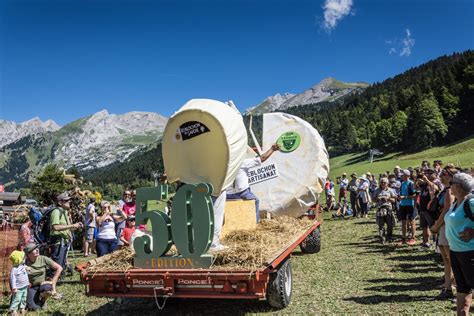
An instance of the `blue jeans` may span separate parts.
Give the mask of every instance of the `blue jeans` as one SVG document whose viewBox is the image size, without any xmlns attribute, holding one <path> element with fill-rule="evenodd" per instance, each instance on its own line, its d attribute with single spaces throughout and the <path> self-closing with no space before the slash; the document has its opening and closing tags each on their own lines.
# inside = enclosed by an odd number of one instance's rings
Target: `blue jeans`
<svg viewBox="0 0 474 316">
<path fill-rule="evenodd" d="M 97 257 L 100 257 L 112 252 L 116 249 L 118 244 L 118 240 L 116 239 L 97 239 L 96 241 L 96 245 Z"/>
<path fill-rule="evenodd" d="M 250 190 L 250 188 L 247 188 L 247 189 L 239 193 L 233 194 L 227 194 L 227 199 L 230 200 L 236 199 L 249 200 L 255 200 L 256 214 L 256 219 L 258 223 L 260 219 L 259 210 L 259 200 Z"/>
<path fill-rule="evenodd" d="M 42 292 L 46 292 L 51 291 L 53 289 L 51 284 L 42 284 L 44 285 L 39 285 L 33 286 L 27 289 L 27 308 L 30 310 L 37 310 L 44 306 L 44 301 L 40 299 L 40 295 Z"/>
<path fill-rule="evenodd" d="M 361 215 L 367 215 L 368 213 L 368 203 L 364 203 L 362 198 L 359 198 L 359 202 Z"/>
<path fill-rule="evenodd" d="M 64 239 L 60 239 L 60 241 L 52 245 L 51 246 L 51 259 L 60 265 L 63 269 L 62 274 L 64 274 L 66 266 L 67 256 L 68 250 L 70 243 Z M 54 275 L 54 270 L 50 268 L 50 276 Z"/>
</svg>

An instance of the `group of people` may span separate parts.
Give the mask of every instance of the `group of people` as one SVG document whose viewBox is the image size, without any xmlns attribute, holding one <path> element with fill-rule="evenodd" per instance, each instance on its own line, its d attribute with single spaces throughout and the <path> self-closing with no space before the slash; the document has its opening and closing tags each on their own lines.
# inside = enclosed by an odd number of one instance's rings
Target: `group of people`
<svg viewBox="0 0 474 316">
<path fill-rule="evenodd" d="M 96 210 L 96 199 L 92 196 L 85 210 L 84 219 L 84 256 L 87 257 L 92 253 L 96 253 L 98 258 L 111 252 L 124 245 L 128 246 L 135 228 L 136 196 L 136 192 L 132 190 L 125 190 L 122 195 L 122 199 L 116 203 L 112 203 L 104 200 L 100 202 L 99 210 Z"/>
<path fill-rule="evenodd" d="M 336 208 L 338 216 L 347 216 L 349 211 L 353 217 L 362 216 L 366 217 L 371 206 L 376 209 L 375 214 L 379 235 L 383 243 L 394 241 L 393 230 L 398 220 L 401 222 L 401 238 L 399 244 L 417 245 L 416 236 L 417 218 L 422 231 L 421 238 L 421 247 L 425 249 L 433 249 L 432 241 L 441 254 L 444 267 L 444 283 L 438 299 L 454 299 L 453 288 L 456 288 L 456 296 L 457 310 L 459 314 L 468 313 L 472 302 L 472 292 L 474 285 L 474 180 L 469 171 L 458 168 L 451 164 L 443 165 L 442 161 L 436 159 L 432 165 L 427 161 L 423 161 L 420 167 L 402 170 L 398 165 L 393 171 L 380 174 L 378 181 L 370 172 L 358 178 L 356 173 L 351 174 L 351 181 L 345 173 L 337 180 L 340 187 L 339 194 L 339 204 Z M 350 199 L 350 204 L 346 202 L 347 194 Z M 331 188 L 331 181 L 326 185 Z M 329 198 L 334 195 L 330 191 Z"/>
<path fill-rule="evenodd" d="M 11 253 L 10 260 L 13 266 L 10 275 L 10 285 L 13 294 L 10 309 L 12 315 L 22 314 L 26 310 L 36 310 L 44 308 L 47 299 L 52 296 L 58 298 L 62 296 L 56 292 L 56 284 L 63 275 L 67 265 L 67 255 L 73 239 L 73 232 L 82 229 L 84 237 L 83 250 L 86 257 L 95 251 L 99 257 L 112 252 L 122 245 L 129 246 L 135 227 L 135 192 L 131 190 L 124 190 L 122 199 L 114 204 L 107 201 L 102 201 L 97 206 L 95 197 L 90 197 L 83 215 L 83 220 L 72 224 L 71 209 L 71 196 L 66 192 L 59 194 L 56 198 L 56 203 L 49 212 L 49 220 L 44 224 L 49 226 L 43 231 L 50 231 L 46 242 L 46 246 L 35 238 L 34 219 L 32 218 L 20 227 L 19 236 L 19 244 L 16 250 Z"/>
</svg>

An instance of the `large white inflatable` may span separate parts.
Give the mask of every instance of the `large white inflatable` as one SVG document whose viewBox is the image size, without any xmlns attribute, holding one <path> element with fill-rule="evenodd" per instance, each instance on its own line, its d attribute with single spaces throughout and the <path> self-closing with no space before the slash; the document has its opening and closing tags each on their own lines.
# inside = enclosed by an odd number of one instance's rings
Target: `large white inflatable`
<svg viewBox="0 0 474 316">
<path fill-rule="evenodd" d="M 285 215 L 295 217 L 301 216 L 318 200 L 318 196 L 322 192 L 323 184 L 329 173 L 329 157 L 323 140 L 317 131 L 307 122 L 295 116 L 283 113 L 269 113 L 263 115 L 263 152 L 276 142 L 280 145 L 280 151 L 276 152 L 259 167 L 249 170 L 248 174 L 252 192 L 260 199 L 260 209 L 268 211 L 277 215 Z"/>
<path fill-rule="evenodd" d="M 242 116 L 233 107 L 218 101 L 206 99 L 192 99 L 183 106 L 169 119 L 165 128 L 162 141 L 164 166 L 170 182 L 179 181 L 186 183 L 194 183 L 207 182 L 212 184 L 214 189 L 212 195 L 217 196 L 225 189 L 232 184 L 246 154 L 247 150 L 247 135 Z"/>
</svg>

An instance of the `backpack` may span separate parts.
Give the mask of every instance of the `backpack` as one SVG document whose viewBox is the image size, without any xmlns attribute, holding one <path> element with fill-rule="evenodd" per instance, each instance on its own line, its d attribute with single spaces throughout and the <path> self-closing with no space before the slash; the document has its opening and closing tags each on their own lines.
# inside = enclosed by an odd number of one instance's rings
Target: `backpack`
<svg viewBox="0 0 474 316">
<path fill-rule="evenodd" d="M 48 243 L 50 238 L 51 228 L 51 217 L 52 211 L 57 207 L 53 206 L 49 206 L 47 209 L 41 210 L 35 208 L 31 208 L 29 214 L 30 220 L 32 221 L 33 227 L 32 227 L 34 238 L 37 244 L 41 244 Z"/>
<path fill-rule="evenodd" d="M 469 194 L 463 204 L 463 208 L 465 215 L 465 217 L 471 219 L 469 220 L 474 221 L 474 215 L 470 205 L 471 203 L 474 204 L 474 195 L 472 192 L 471 194 Z"/>
<path fill-rule="evenodd" d="M 428 208 L 428 212 L 430 213 L 433 218 L 433 219 L 437 220 L 438 219 L 441 212 L 441 209 L 442 205 L 440 204 L 440 200 L 445 196 L 446 192 L 447 189 L 445 189 L 442 191 L 433 198 L 430 203 Z"/>
</svg>

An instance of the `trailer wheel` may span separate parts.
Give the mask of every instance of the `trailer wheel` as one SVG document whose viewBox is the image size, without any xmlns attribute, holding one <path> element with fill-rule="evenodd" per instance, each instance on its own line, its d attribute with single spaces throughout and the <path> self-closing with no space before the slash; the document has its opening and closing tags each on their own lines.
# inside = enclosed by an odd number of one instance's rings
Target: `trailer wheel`
<svg viewBox="0 0 474 316">
<path fill-rule="evenodd" d="M 292 274 L 291 263 L 289 259 L 280 266 L 276 272 L 272 274 L 269 284 L 268 283 L 266 298 L 270 306 L 280 309 L 284 308 L 288 306 L 291 300 L 292 290 Z"/>
<path fill-rule="evenodd" d="M 300 247 L 302 252 L 305 253 L 312 254 L 317 253 L 320 251 L 321 247 L 321 241 L 320 228 L 318 227 L 312 232 L 301 242 Z"/>
</svg>

